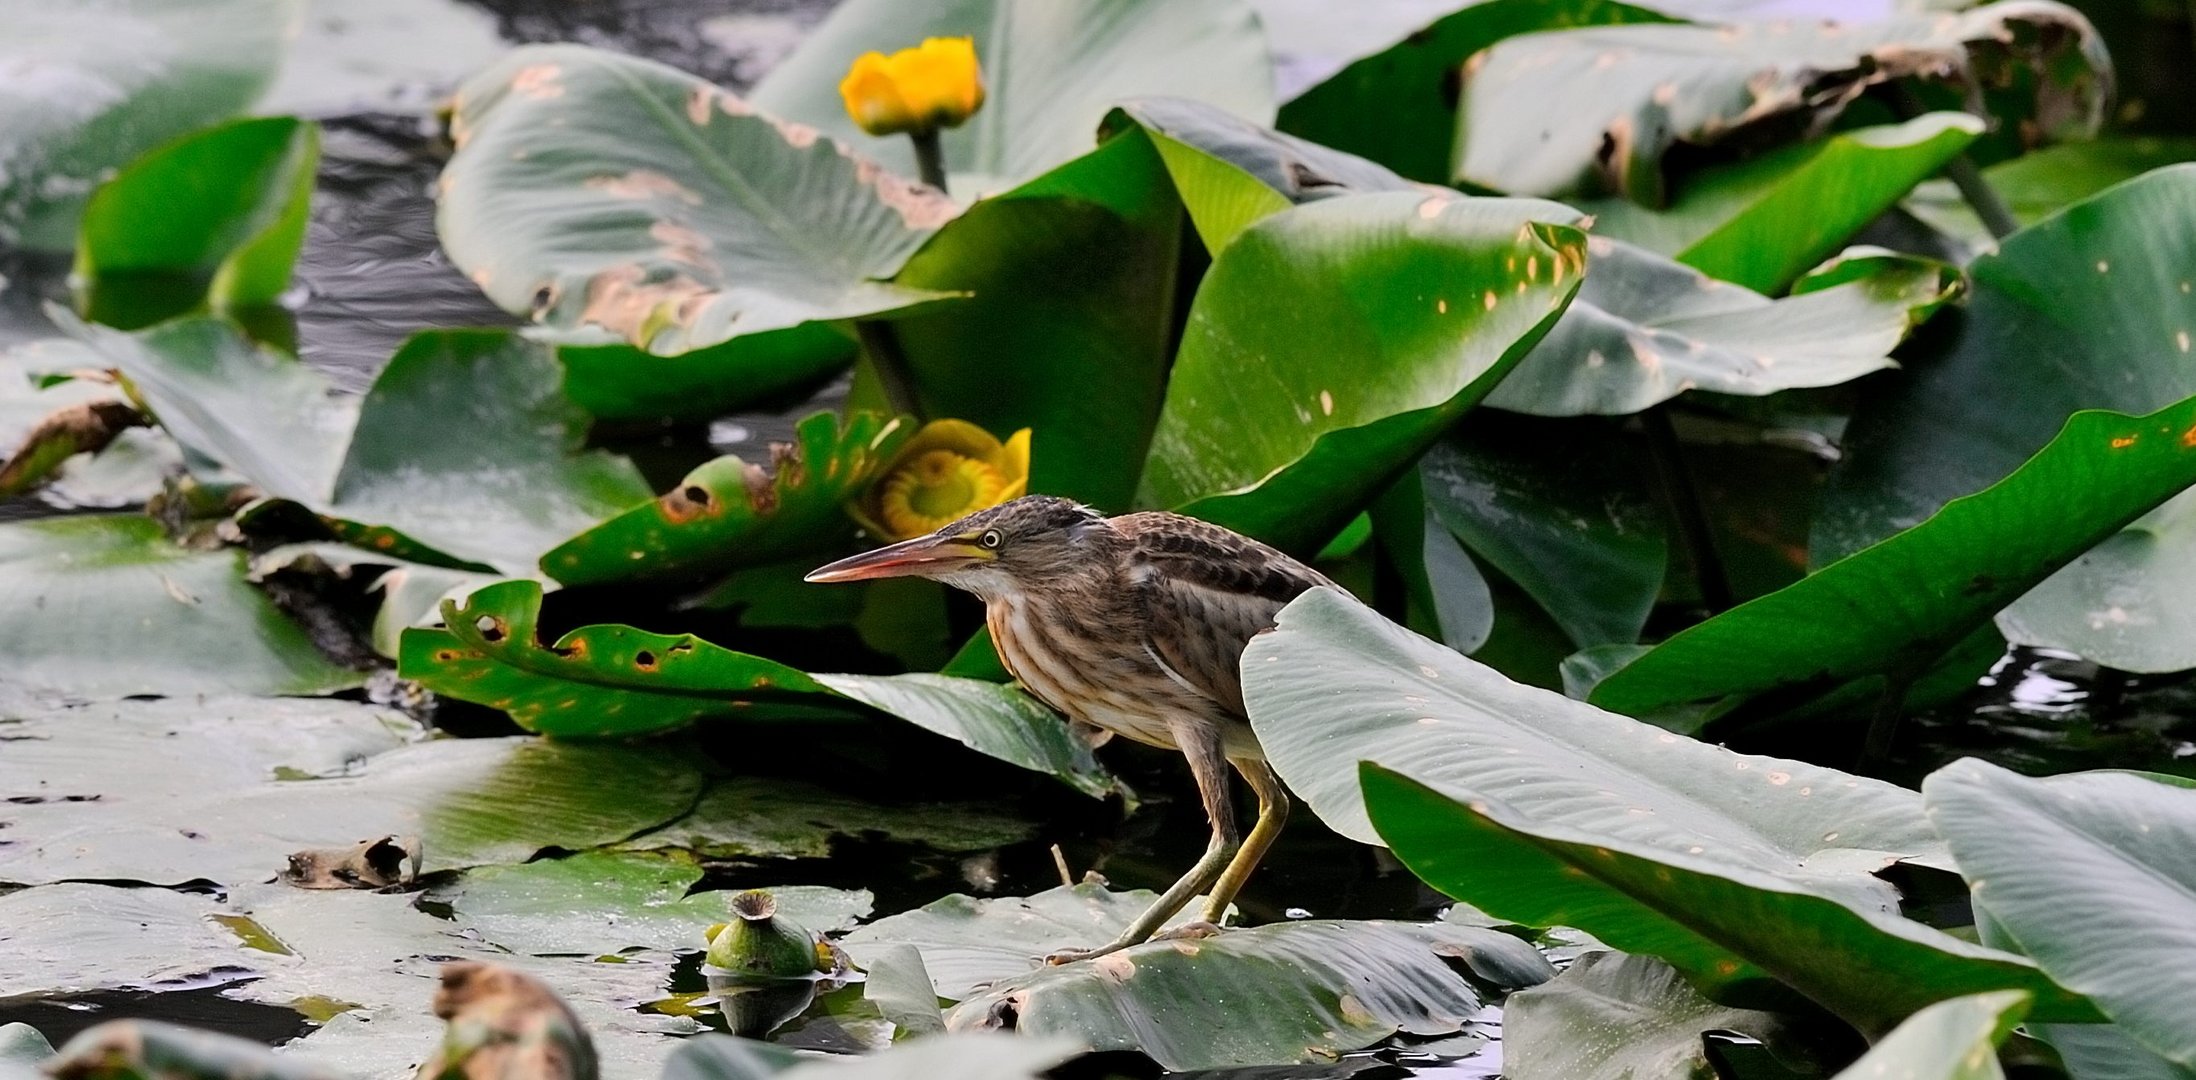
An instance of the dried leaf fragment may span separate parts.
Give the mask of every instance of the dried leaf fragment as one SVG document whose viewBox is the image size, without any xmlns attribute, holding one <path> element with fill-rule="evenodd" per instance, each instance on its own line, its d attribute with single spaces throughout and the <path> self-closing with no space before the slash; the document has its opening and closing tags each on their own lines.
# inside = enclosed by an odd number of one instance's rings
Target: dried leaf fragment
<svg viewBox="0 0 2196 1080">
<path fill-rule="evenodd" d="M 349 848 L 304 850 L 291 855 L 281 876 L 288 884 L 307 889 L 380 889 L 412 884 L 419 872 L 423 851 L 419 836 L 389 836 L 362 841 Z"/>
</svg>

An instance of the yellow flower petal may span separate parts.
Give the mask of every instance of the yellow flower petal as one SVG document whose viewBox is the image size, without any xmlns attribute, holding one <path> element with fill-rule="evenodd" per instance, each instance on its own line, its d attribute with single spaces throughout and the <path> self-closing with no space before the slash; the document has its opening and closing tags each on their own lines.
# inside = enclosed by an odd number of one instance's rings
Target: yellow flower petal
<svg viewBox="0 0 2196 1080">
<path fill-rule="evenodd" d="M 925 132 L 961 124 L 984 103 L 980 67 L 971 38 L 927 38 L 921 45 L 890 54 L 866 53 L 856 59 L 839 88 L 847 110 L 856 123 L 872 135 Z"/>
<path fill-rule="evenodd" d="M 980 427 L 962 420 L 944 419 L 928 423 L 908 441 L 857 503 L 849 508 L 854 517 L 873 532 L 892 539 L 904 539 L 932 532 L 969 514 L 1018 497 L 1027 491 L 1030 432 L 1024 428 L 1005 444 Z"/>
</svg>

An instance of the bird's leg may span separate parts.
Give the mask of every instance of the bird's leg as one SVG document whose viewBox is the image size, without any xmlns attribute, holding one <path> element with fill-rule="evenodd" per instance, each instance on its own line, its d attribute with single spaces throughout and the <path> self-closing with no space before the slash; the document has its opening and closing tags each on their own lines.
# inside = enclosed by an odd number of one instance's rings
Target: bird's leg
<svg viewBox="0 0 2196 1080">
<path fill-rule="evenodd" d="M 1291 805 L 1286 789 L 1265 761 L 1255 758 L 1237 758 L 1229 760 L 1244 777 L 1258 798 L 1258 816 L 1248 835 L 1211 890 L 1203 915 L 1205 921 L 1218 927 L 1235 897 L 1280 834 L 1287 820 Z"/>
<path fill-rule="evenodd" d="M 1048 964 L 1060 964 L 1104 955 L 1145 942 L 1202 891 L 1208 889 L 1226 868 L 1231 850 L 1237 846 L 1239 835 L 1228 785 L 1227 762 L 1222 751 L 1219 732 L 1208 725 L 1173 724 L 1173 735 L 1188 761 L 1213 830 L 1211 840 L 1197 863 L 1113 941 L 1099 948 L 1061 950 L 1045 957 Z"/>
</svg>

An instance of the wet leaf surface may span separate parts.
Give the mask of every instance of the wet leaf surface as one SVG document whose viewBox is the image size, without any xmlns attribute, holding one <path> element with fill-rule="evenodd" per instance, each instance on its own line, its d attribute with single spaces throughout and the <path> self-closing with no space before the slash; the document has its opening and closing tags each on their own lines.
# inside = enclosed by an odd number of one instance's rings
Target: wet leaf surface
<svg viewBox="0 0 2196 1080">
<path fill-rule="evenodd" d="M 1457 1032 L 1484 1002 L 1483 994 L 1444 959 L 1482 949 L 1531 952 L 1529 944 L 1494 930 L 1444 923 L 1304 921 L 1225 932 L 1213 938 L 1150 943 L 1088 961 L 1045 968 L 991 986 L 959 1003 L 946 1017 L 949 1030 L 999 1029 L 1071 1037 L 1096 1050 L 1137 1050 L 1174 1070 L 1326 1061 L 1397 1034 L 1438 1035 Z"/>
<path fill-rule="evenodd" d="M 927 803 L 885 806 L 811 785 L 778 778 L 732 777 L 715 782 L 687 816 L 619 845 L 634 850 L 685 849 L 710 860 L 749 857 L 820 859 L 831 856 L 835 842 L 879 835 L 952 853 L 982 851 L 1029 839 L 1037 827 L 1027 820 L 982 803 Z"/>
<path fill-rule="evenodd" d="M 2181 1068 L 2196 1067 L 2196 1041 L 2177 1002 L 2185 999 L 2196 942 L 2190 919 L 2196 899 L 2196 792 L 2135 773 L 2083 773 L 2037 780 L 1971 759 L 1933 773 L 1924 786 L 1931 819 L 1938 826 L 1996 931 L 2068 988 L 2088 995 L 2130 1038 Z"/>
<path fill-rule="evenodd" d="M 2025 959 L 1967 942 L 1898 914 L 1898 891 L 1873 873 L 1905 859 L 1940 867 L 1946 859 L 1914 792 L 1802 762 L 1732 753 L 1503 678 L 1490 669 L 1388 623 L 1352 600 L 1315 592 L 1284 609 L 1278 631 L 1256 638 L 1245 654 L 1246 699 L 1271 763 L 1317 815 L 1345 836 L 1387 843 L 1422 879 L 1496 917 L 1532 926 L 1575 926 L 1619 949 L 1662 957 L 1727 1004 L 1776 1000 L 1772 976 L 1861 1024 L 1886 1024 L 1940 997 L 1982 988 L 2050 985 Z M 1902 972 L 1896 988 L 1877 985 L 1887 964 Z"/>
<path fill-rule="evenodd" d="M 1666 203 L 1676 153 L 1701 148 L 1730 153 L 1824 130 L 1871 86 L 1911 78 L 1932 84 L 1926 103 L 1948 107 L 1970 96 L 1998 115 L 2020 118 L 2018 146 L 2095 134 L 2108 95 L 2110 63 L 2088 21 L 2064 4 L 1993 3 L 1955 15 L 1914 15 L 1861 24 L 1779 21 L 1720 26 L 1654 25 L 1594 28 L 1509 38 L 1473 61 L 1466 75 L 1461 110 L 1464 135 L 1455 176 L 1468 183 L 1520 195 L 1618 194 L 1650 207 Z"/>
<path fill-rule="evenodd" d="M 0 763 L 0 788 L 22 796 L 0 810 L 11 844 L 0 846 L 0 881 L 28 884 L 81 879 L 177 884 L 202 879 L 226 886 L 272 879 L 294 851 L 356 844 L 364 836 L 419 835 L 426 871 L 524 861 L 546 847 L 578 849 L 614 842 L 676 819 L 691 807 L 704 786 L 695 763 L 680 755 L 629 747 L 556 744 L 528 738 L 411 741 L 417 728 L 392 711 L 340 702 L 272 703 L 262 699 L 212 698 L 120 703 L 74 709 L 15 710 L 8 755 Z"/>
<path fill-rule="evenodd" d="M 140 158 L 100 187 L 86 206 L 73 270 L 82 310 L 99 322 L 126 328 L 144 327 L 167 317 L 208 306 L 221 310 L 274 304 L 289 287 L 292 267 L 304 241 L 320 139 L 319 127 L 287 116 L 241 120 L 197 133 Z"/>
<path fill-rule="evenodd" d="M 1706 1056 L 1702 1036 L 1710 1031 L 1732 1031 L 1767 1043 L 1776 1040 L 1789 1018 L 1776 1013 L 1720 1006 L 1700 995 L 1674 968 L 1651 957 L 1597 951 L 1581 957 L 1554 980 L 1512 995 L 1503 1005 L 1503 1072 L 1513 1080 L 1562 1080 L 1592 1076 L 1648 1078 L 1712 1078 L 1718 1074 Z"/>
<path fill-rule="evenodd" d="M 9 9 L 11 28 L 0 64 L 16 74 L 0 92 L 0 241 L 38 250 L 66 251 L 74 244 L 78 217 L 100 174 L 175 136 L 244 111 L 268 84 L 284 53 L 284 39 L 301 7 L 295 0 L 126 0 L 97 6 L 23 4 Z"/>
<path fill-rule="evenodd" d="M 702 868 L 692 857 L 644 852 L 591 851 L 517 865 L 479 867 L 424 892 L 423 900 L 449 905 L 455 922 L 487 942 L 515 952 L 536 955 L 605 955 L 636 949 L 695 951 L 705 946 L 704 930 L 731 918 L 730 900 L 737 890 L 688 891 L 702 878 Z M 817 886 L 782 886 L 769 888 L 781 915 L 817 933 L 844 929 L 871 910 L 872 898 L 866 890 L 843 890 Z"/>
<path fill-rule="evenodd" d="M 792 331 L 811 323 L 887 313 L 943 297 L 883 283 L 930 234 L 960 209 L 944 196 L 862 159 L 813 128 L 781 121 L 702 80 L 653 62 L 572 44 L 518 48 L 460 89 L 451 128 L 459 149 L 440 179 L 439 233 L 450 256 L 501 308 L 558 327 L 598 326 L 652 352 L 676 354 L 746 335 Z M 645 381 L 650 365 L 633 365 L 630 377 Z"/>
<path fill-rule="evenodd" d="M 844 421 L 828 411 L 805 418 L 797 429 L 795 443 L 773 445 L 767 464 L 726 455 L 700 467 L 650 504 L 634 508 L 576 535 L 542 555 L 541 568 L 564 585 L 595 585 L 650 578 L 680 580 L 723 574 L 829 548 L 854 532 L 840 505 L 862 491 L 914 431 L 909 422 L 857 411 Z"/>
<path fill-rule="evenodd" d="M 948 5 L 910 5 L 891 0 L 854 0 L 838 5 L 806 41 L 755 88 L 756 105 L 792 120 L 815 125 L 906 176 L 916 175 L 912 151 L 905 138 L 864 136 L 848 117 L 838 88 L 854 58 L 867 51 L 893 52 L 929 37 L 973 37 L 985 84 L 985 105 L 964 125 L 940 136 L 955 191 L 993 193 L 1038 176 L 1088 151 L 1101 121 L 1118 102 L 1136 96 L 1169 95 L 1199 100 L 1263 124 L 1273 116 L 1271 63 L 1251 5 L 1235 0 L 1133 0 L 1127 3 L 1079 2 L 1065 5 L 1029 0 L 976 0 Z"/>
<path fill-rule="evenodd" d="M 2188 291 L 2196 243 L 2183 227 L 2196 194 L 2196 166 L 2181 165 L 2145 174 L 2009 238 L 1999 253 L 1977 259 L 1969 269 L 1975 288 L 1969 305 L 1916 353 L 1907 371 L 1876 386 L 1855 417 L 1814 527 L 1812 553 L 1817 564 L 1839 558 L 1932 515 L 1950 501 L 2001 483 L 2046 446 L 2078 410 L 2104 408 L 2138 414 L 2160 409 L 2196 393 L 2190 350 L 2196 349 L 2196 298 Z M 2196 506 L 2183 496 L 2114 536 L 2090 538 L 2074 550 L 2087 553 L 2005 610 L 2000 626 L 2013 641 L 2064 649 L 2124 670 L 2154 672 L 2196 667 L 2196 613 L 2174 599 L 2196 591 Z M 2130 489 L 2145 461 L 2174 450 L 2180 429 L 2095 457 L 2096 476 Z M 2069 511 L 2085 503 L 2034 504 L 2038 512 L 2070 525 L 2084 518 Z M 2009 365 L 2025 374 L 2009 382 Z"/>
<path fill-rule="evenodd" d="M 87 883 L 62 883 L 0 895 L 0 913 L 8 930 L 0 943 L 0 1002 L 41 994 L 67 995 L 102 989 L 158 989 L 234 982 L 251 974 L 232 934 L 208 917 L 221 909 L 212 898 L 152 888 L 126 889 Z"/>
<path fill-rule="evenodd" d="M 514 581 L 477 590 L 461 605 L 445 606 L 445 630 L 406 631 L 399 671 L 440 693 L 502 709 L 528 729 L 557 736 L 629 736 L 663 731 L 704 719 L 729 718 L 774 704 L 846 708 L 857 703 L 894 715 L 1013 764 L 1054 775 L 1093 796 L 1111 789 L 1111 779 L 1058 716 L 1019 690 L 979 680 L 928 674 L 891 676 L 813 675 L 770 660 L 722 648 L 690 635 L 659 635 L 620 625 L 583 626 L 548 644 L 535 635 L 542 591 L 536 582 Z"/>
<path fill-rule="evenodd" d="M 241 551 L 191 551 L 172 542 L 157 522 L 140 515 L 90 515 L 0 524 L 0 611 L 53 613 L 54 617 L 0 619 L 0 661 L 13 688 L 90 698 L 116 698 L 134 694 L 323 693 L 356 685 L 363 676 L 330 663 L 267 597 L 243 581 Z"/>
<path fill-rule="evenodd" d="M 1398 192 L 1323 200 L 1263 217 L 1224 249 L 1198 290 L 1140 489 L 1145 504 L 1176 507 L 1287 547 L 1310 548 L 1322 544 L 1518 361 L 1559 314 L 1583 275 L 1585 237 L 1564 223 L 1574 217 L 1568 209 L 1535 201 L 1474 199 Z"/>
<path fill-rule="evenodd" d="M 1557 325 L 1485 399 L 1492 407 L 1545 416 L 1630 415 L 1691 390 L 1754 397 L 1791 389 L 1834 385 L 1896 365 L 1889 354 L 1921 320 L 1959 292 L 1958 272 L 1930 260 L 1880 254 L 1851 264 L 1822 282 L 1801 281 L 1792 296 L 1775 300 L 1711 277 L 1638 247 L 1596 236 L 1589 240 L 1585 282 Z"/>
</svg>

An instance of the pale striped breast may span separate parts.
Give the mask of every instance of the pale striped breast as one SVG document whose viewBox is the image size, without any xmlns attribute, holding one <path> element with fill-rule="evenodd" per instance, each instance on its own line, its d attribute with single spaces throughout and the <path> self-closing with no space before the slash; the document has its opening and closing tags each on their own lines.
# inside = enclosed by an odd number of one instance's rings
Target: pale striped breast
<svg viewBox="0 0 2196 1080">
<path fill-rule="evenodd" d="M 1060 610 L 1046 600 L 1019 594 L 992 599 L 987 605 L 987 622 L 1001 662 L 1033 695 L 1066 716 L 1148 744 L 1175 749 L 1167 718 L 1203 714 L 1211 704 L 1166 676 L 1144 650 L 1141 633 L 1106 635 L 1097 625 Z"/>
</svg>

